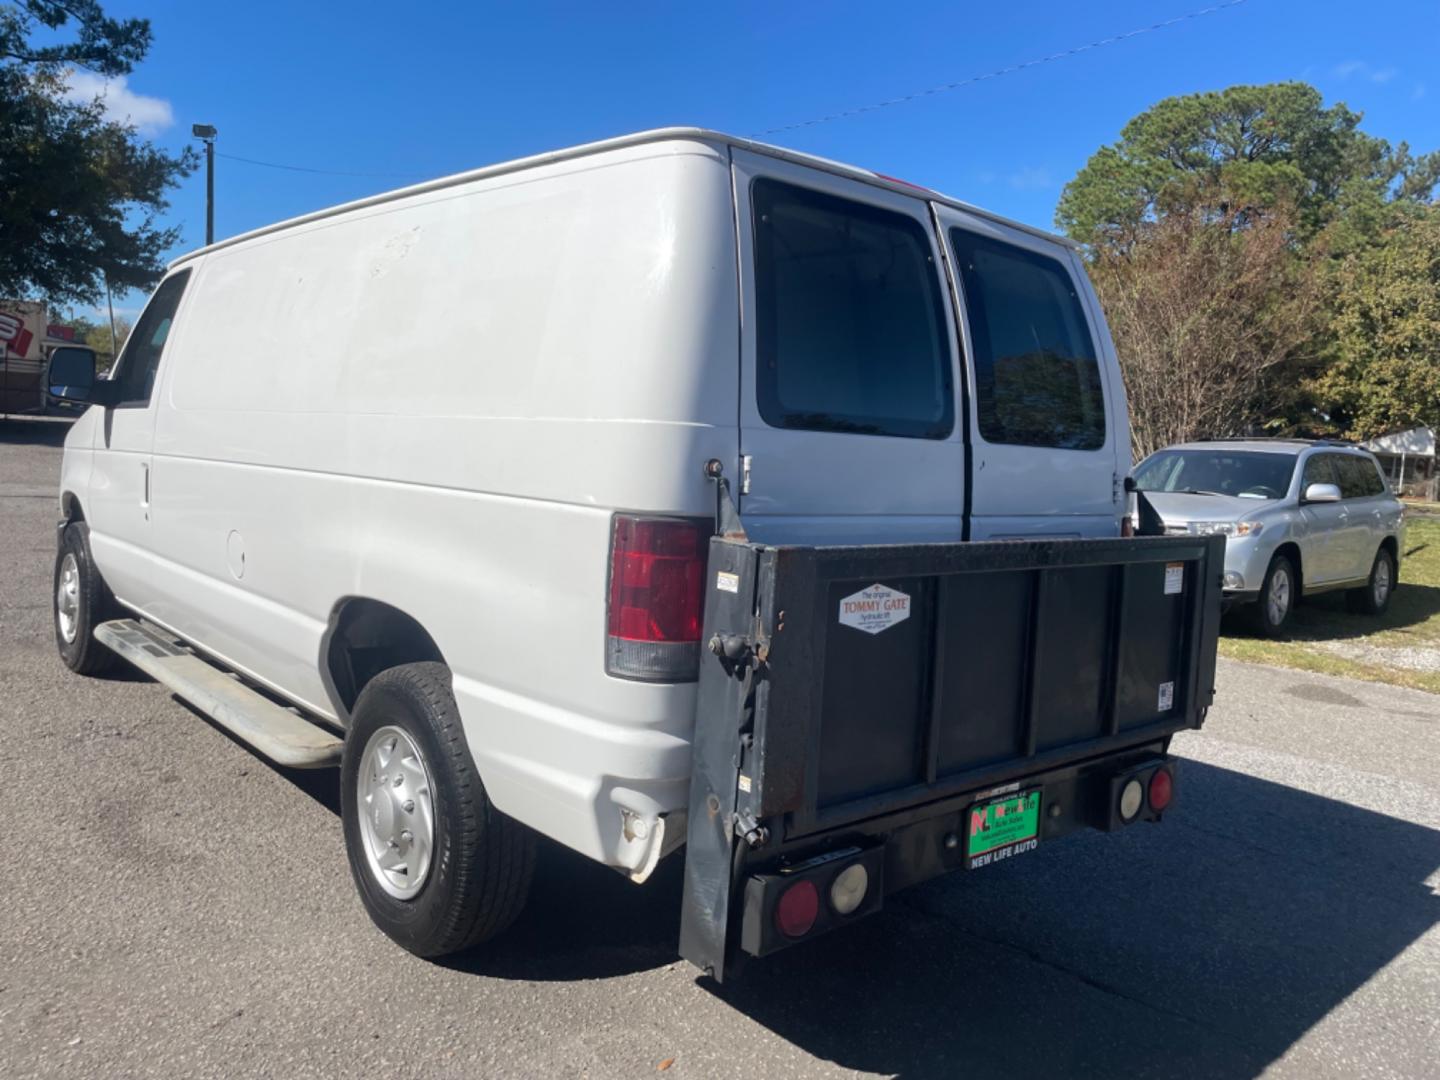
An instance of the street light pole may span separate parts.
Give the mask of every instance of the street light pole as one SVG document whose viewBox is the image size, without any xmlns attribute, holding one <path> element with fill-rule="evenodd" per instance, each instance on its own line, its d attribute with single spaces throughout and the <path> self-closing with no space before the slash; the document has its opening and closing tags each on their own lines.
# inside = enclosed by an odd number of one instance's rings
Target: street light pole
<svg viewBox="0 0 1440 1080">
<path fill-rule="evenodd" d="M 192 134 L 203 141 L 206 147 L 206 246 L 214 243 L 214 141 L 218 131 L 213 125 L 195 124 L 192 127 Z"/>
</svg>

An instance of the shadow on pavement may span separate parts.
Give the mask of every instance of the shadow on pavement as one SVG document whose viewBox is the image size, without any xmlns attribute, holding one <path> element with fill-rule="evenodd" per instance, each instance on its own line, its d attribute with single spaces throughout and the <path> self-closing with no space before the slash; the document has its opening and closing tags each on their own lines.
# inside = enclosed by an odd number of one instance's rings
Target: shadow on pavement
<svg viewBox="0 0 1440 1080">
<path fill-rule="evenodd" d="M 529 904 L 515 926 L 488 946 L 448 959 L 448 967 L 490 977 L 530 981 L 573 981 L 620 976 L 650 970 L 677 962 L 684 855 L 673 855 L 662 861 L 645 885 L 637 886 L 619 873 L 542 838 Z"/>
<path fill-rule="evenodd" d="M 1253 1077 L 1440 920 L 1440 898 L 1424 883 L 1440 866 L 1440 832 L 1221 768 L 1184 761 L 1182 798 L 1166 823 L 1109 836 L 1087 833 L 990 872 L 949 876 L 893 897 L 881 916 L 747 967 L 741 979 L 723 987 L 699 980 L 722 1001 L 819 1058 L 859 1071 L 926 1077 L 1018 1075 L 1172 1076 L 1188 1072 L 1229 1077 Z M 579 980 L 624 975 L 675 962 L 682 863 L 672 857 L 643 888 L 557 848 L 546 848 L 528 912 L 495 944 L 452 962 L 457 969 L 498 978 Z"/>
<path fill-rule="evenodd" d="M 885 911 L 850 928 L 751 964 L 724 987 L 696 974 L 698 983 L 716 998 L 814 1056 L 857 1070 L 912 1077 L 1257 1075 L 1440 920 L 1440 897 L 1425 881 L 1440 868 L 1440 831 L 1232 771 L 1184 759 L 1180 799 L 1165 823 L 1112 834 L 1083 833 L 987 872 L 954 874 L 889 898 Z M 521 981 L 578 981 L 629 975 L 676 963 L 684 856 L 668 857 L 644 887 L 543 839 L 531 900 L 520 921 L 496 942 L 444 962 L 455 971 Z M 282 772 L 313 798 L 337 810 L 336 771 Z M 1386 1018 L 1401 1044 L 1407 1038 L 1404 1017 Z"/>
<path fill-rule="evenodd" d="M 1349 612 L 1344 593 L 1339 591 L 1306 598 L 1293 613 L 1284 637 L 1295 642 L 1312 642 L 1363 639 L 1379 631 L 1404 629 L 1426 623 L 1440 613 L 1440 587 L 1408 583 L 1403 580 L 1384 615 L 1377 617 Z M 1255 637 L 1256 633 L 1247 622 L 1248 612 L 1240 607 L 1227 614 L 1223 628 L 1227 635 Z"/>
<path fill-rule="evenodd" d="M 729 1004 L 806 1050 L 848 1068 L 907 1076 L 1081 1075 L 1253 1077 L 1440 920 L 1440 896 L 1424 883 L 1440 866 L 1440 832 L 1228 770 L 1184 761 L 1182 796 L 1167 822 L 1106 837 L 1089 833 L 985 874 L 952 875 L 893 898 L 888 911 L 868 925 L 751 965 L 740 982 L 713 990 Z M 1404 1042 L 1404 1020 L 1396 1017 L 1392 1031 Z"/>
<path fill-rule="evenodd" d="M 70 428 L 71 420 L 24 419 L 13 416 L 0 417 L 0 445 L 40 445 L 58 448 L 62 446 Z"/>
</svg>

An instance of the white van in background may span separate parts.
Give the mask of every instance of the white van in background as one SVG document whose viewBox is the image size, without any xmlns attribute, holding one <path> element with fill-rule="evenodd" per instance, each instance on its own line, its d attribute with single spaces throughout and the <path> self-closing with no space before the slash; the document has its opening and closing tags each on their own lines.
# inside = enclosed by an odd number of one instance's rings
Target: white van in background
<svg viewBox="0 0 1440 1080">
<path fill-rule="evenodd" d="M 68 398 L 93 402 L 65 443 L 55 596 L 57 645 L 73 670 L 95 672 L 119 649 L 272 757 L 297 766 L 342 762 L 344 829 L 356 882 L 376 923 L 413 952 L 436 956 L 500 931 L 524 904 L 535 830 L 643 881 L 661 854 L 683 843 L 706 555 L 716 504 L 704 464 L 722 462 L 751 538 L 813 544 L 1119 535 L 1130 461 L 1125 398 L 1112 344 L 1078 256 L 1065 242 L 934 193 L 861 170 L 699 129 L 638 134 L 462 174 L 320 212 L 219 243 L 177 260 L 150 300 L 108 381 L 92 383 L 56 364 Z"/>
</svg>

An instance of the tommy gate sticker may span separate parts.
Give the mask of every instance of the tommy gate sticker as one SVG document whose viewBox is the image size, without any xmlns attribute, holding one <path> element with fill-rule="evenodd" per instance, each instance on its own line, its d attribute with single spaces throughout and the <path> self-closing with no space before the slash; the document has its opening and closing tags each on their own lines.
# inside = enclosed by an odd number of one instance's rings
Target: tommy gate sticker
<svg viewBox="0 0 1440 1080">
<path fill-rule="evenodd" d="M 873 635 L 877 634 L 907 619 L 910 615 L 910 595 L 878 583 L 841 599 L 839 607 L 839 623 Z"/>
</svg>

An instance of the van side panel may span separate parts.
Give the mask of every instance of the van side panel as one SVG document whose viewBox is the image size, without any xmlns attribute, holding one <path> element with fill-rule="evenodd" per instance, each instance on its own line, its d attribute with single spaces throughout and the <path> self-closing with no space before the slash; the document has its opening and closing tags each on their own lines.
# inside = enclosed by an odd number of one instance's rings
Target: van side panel
<svg viewBox="0 0 1440 1080">
<path fill-rule="evenodd" d="M 560 841 L 613 865 L 634 866 L 644 853 L 626 849 L 620 808 L 661 813 L 685 806 L 694 686 L 628 683 L 603 674 L 610 517 L 615 510 L 707 516 L 715 505 L 700 468 L 711 457 L 737 468 L 738 307 L 728 157 L 725 147 L 680 141 L 638 146 L 426 193 L 322 220 L 209 253 L 199 267 L 181 332 L 164 362 L 151 491 L 159 599 L 146 614 L 325 716 L 340 718 L 319 677 L 320 642 L 335 606 L 348 596 L 374 597 L 404 610 L 426 627 L 450 665 L 470 748 L 498 808 Z"/>
</svg>

